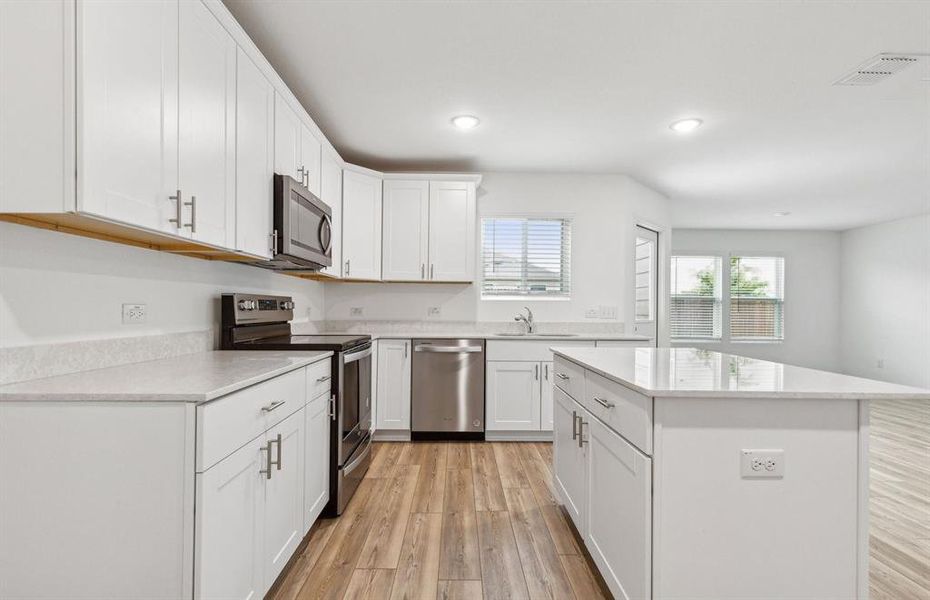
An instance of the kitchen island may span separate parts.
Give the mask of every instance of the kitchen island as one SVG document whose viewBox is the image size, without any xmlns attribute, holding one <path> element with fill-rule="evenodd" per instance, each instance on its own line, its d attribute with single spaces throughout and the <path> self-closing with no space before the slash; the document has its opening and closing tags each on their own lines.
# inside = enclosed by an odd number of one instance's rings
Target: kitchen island
<svg viewBox="0 0 930 600">
<path fill-rule="evenodd" d="M 930 399 L 930 391 L 693 348 L 555 348 L 554 473 L 560 499 L 615 598 L 868 598 L 868 457 L 869 399 Z"/>
</svg>

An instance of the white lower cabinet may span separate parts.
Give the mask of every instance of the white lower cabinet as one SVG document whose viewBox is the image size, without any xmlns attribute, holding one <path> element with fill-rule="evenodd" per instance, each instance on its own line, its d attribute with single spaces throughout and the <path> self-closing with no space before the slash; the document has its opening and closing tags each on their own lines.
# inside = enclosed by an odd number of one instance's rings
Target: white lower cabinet
<svg viewBox="0 0 930 600">
<path fill-rule="evenodd" d="M 308 531 L 319 516 L 329 500 L 329 458 L 331 411 L 331 393 L 327 392 L 311 401 L 305 408 L 305 444 L 304 463 L 305 467 L 304 496 L 304 532 Z"/>
<path fill-rule="evenodd" d="M 262 547 L 263 549 L 265 501 L 265 476 L 260 473 L 265 463 L 265 446 L 258 440 L 243 447 L 204 473 L 197 476 L 197 506 L 198 524 L 196 530 L 195 598 L 220 598 L 239 599 L 260 598 L 264 591 Z"/>
<path fill-rule="evenodd" d="M 264 523 L 264 545 L 263 553 L 265 590 L 269 588 L 284 567 L 303 537 L 304 513 L 303 509 L 304 489 L 304 415 L 302 410 L 288 417 L 266 434 L 266 469 L 271 469 L 265 482 Z"/>
<path fill-rule="evenodd" d="M 487 363 L 486 374 L 487 379 L 486 392 L 486 430 L 517 431 L 525 430 L 536 431 L 540 430 L 541 362 L 507 361 L 491 361 Z"/>
<path fill-rule="evenodd" d="M 550 361 L 541 362 L 542 374 L 540 392 L 540 429 L 544 431 L 549 431 L 553 430 L 554 423 L 553 390 L 554 386 L 553 382 L 554 376 L 554 363 Z"/>
<path fill-rule="evenodd" d="M 554 411 L 553 456 L 555 484 L 563 505 L 568 512 L 576 528 L 583 538 L 586 534 L 587 488 L 587 470 L 585 466 L 586 455 L 583 443 L 578 440 L 578 420 L 584 413 L 584 409 L 560 389 L 554 389 Z"/>
<path fill-rule="evenodd" d="M 651 492 L 652 460 L 585 411 L 583 431 L 587 456 L 587 499 L 585 544 L 614 597 L 618 599 L 651 599 Z"/>
<path fill-rule="evenodd" d="M 410 430 L 411 390 L 411 340 L 379 340 L 377 352 L 377 397 L 376 430 Z"/>
</svg>

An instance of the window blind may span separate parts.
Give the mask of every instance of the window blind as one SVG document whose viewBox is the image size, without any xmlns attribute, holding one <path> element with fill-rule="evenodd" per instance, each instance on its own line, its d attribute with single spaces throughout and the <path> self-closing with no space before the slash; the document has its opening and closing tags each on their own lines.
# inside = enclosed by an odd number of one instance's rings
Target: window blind
<svg viewBox="0 0 930 600">
<path fill-rule="evenodd" d="M 722 258 L 712 256 L 674 256 L 671 258 L 670 331 L 672 339 L 720 339 L 722 331 Z"/>
<path fill-rule="evenodd" d="M 733 256 L 730 262 L 730 338 L 734 340 L 784 340 L 784 259 L 780 257 L 749 257 Z"/>
<path fill-rule="evenodd" d="M 570 293 L 570 269 L 571 219 L 550 218 L 494 217 L 482 219 L 482 297 L 506 297 L 545 296 L 568 297 Z"/>
</svg>

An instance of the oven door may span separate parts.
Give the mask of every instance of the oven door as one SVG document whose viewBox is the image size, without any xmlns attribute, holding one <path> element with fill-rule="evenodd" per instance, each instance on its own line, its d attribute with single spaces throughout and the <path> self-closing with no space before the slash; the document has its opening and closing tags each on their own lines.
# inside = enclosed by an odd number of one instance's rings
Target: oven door
<svg viewBox="0 0 930 600">
<path fill-rule="evenodd" d="M 344 466 L 346 461 L 371 430 L 371 396 L 372 348 L 370 344 L 343 354 L 342 396 L 339 400 L 340 428 L 340 466 Z"/>
</svg>

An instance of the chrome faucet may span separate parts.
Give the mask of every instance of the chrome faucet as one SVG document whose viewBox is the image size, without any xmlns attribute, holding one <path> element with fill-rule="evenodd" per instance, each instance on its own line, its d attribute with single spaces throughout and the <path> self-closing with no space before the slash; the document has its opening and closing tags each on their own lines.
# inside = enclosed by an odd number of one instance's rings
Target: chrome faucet
<svg viewBox="0 0 930 600">
<path fill-rule="evenodd" d="M 520 314 L 514 317 L 514 321 L 522 321 L 526 325 L 527 329 L 527 334 L 531 334 L 535 333 L 535 328 L 534 317 L 532 312 L 529 308 L 525 306 L 525 308 L 527 315 Z"/>
</svg>

